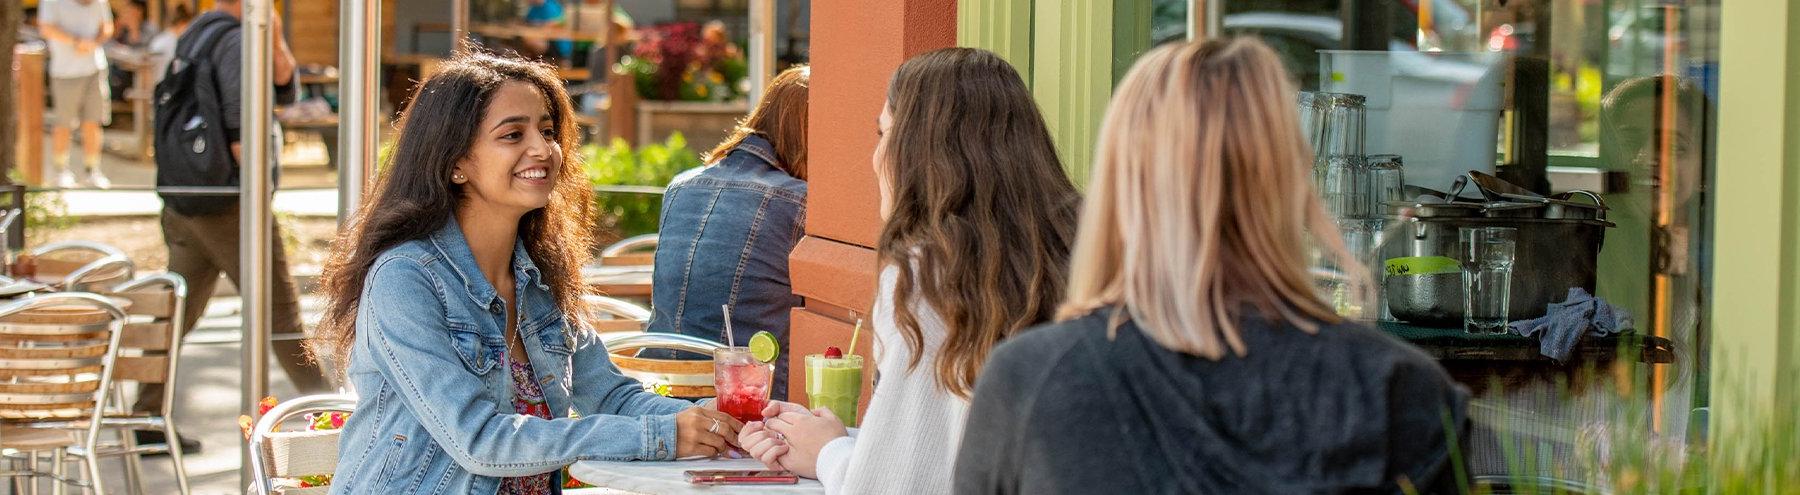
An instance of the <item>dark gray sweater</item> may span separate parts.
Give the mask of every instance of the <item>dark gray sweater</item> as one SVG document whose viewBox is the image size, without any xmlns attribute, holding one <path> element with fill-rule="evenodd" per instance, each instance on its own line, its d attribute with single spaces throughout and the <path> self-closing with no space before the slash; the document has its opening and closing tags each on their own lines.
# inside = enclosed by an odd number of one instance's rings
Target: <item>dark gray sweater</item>
<svg viewBox="0 0 1800 495">
<path fill-rule="evenodd" d="M 1213 361 L 1164 349 L 1128 321 L 1109 340 L 1104 310 L 1079 319 L 1037 327 L 997 347 L 979 380 L 955 468 L 955 490 L 957 494 L 1081 493 L 1396 493 L 1405 482 L 1423 493 L 1456 492 L 1447 432 L 1466 438 L 1468 394 L 1434 360 L 1399 340 L 1360 325 L 1328 326 L 1311 335 L 1284 324 L 1249 318 L 1240 324 L 1248 355 Z"/>
</svg>

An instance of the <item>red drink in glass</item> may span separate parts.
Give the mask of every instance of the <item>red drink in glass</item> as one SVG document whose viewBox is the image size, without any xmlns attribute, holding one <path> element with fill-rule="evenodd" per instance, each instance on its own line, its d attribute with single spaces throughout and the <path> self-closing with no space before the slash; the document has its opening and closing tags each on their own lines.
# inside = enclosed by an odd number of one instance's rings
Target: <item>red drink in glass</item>
<svg viewBox="0 0 1800 495">
<path fill-rule="evenodd" d="M 773 365 L 756 360 L 747 347 L 718 348 L 714 353 L 716 405 L 719 410 L 743 422 L 762 421 L 762 411 L 768 403 Z"/>
</svg>

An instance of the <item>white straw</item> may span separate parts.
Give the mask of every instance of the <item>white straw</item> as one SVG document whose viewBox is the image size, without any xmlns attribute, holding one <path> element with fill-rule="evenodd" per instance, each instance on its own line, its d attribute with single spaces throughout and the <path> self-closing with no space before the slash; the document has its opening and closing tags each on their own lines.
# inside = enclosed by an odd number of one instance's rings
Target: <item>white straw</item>
<svg viewBox="0 0 1800 495">
<path fill-rule="evenodd" d="M 724 326 L 728 347 L 736 347 L 731 325 L 731 319 L 729 305 L 722 305 L 722 310 L 724 318 Z"/>
</svg>

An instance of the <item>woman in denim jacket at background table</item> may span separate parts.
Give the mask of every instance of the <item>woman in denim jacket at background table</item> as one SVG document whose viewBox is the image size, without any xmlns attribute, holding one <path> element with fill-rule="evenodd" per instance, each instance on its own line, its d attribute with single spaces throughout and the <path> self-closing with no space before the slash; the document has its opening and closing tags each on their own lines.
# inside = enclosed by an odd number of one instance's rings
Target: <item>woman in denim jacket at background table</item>
<svg viewBox="0 0 1800 495">
<path fill-rule="evenodd" d="M 758 106 L 706 157 L 710 164 L 678 174 L 665 192 L 653 278 L 653 315 L 647 331 L 678 333 L 726 343 L 721 306 L 730 306 L 735 340 L 741 346 L 757 331 L 770 331 L 786 349 L 790 309 L 801 302 L 791 291 L 788 256 L 803 235 L 807 186 L 806 136 L 810 69 L 803 66 L 786 70 L 771 81 Z M 786 398 L 787 359 L 777 359 L 771 397 Z M 676 358 L 674 351 L 644 351 L 643 357 Z"/>
<path fill-rule="evenodd" d="M 329 300 L 314 352 L 343 363 L 360 399 L 342 434 L 332 493 L 403 493 L 552 494 L 560 487 L 559 469 L 578 460 L 668 459 L 716 455 L 729 449 L 740 424 L 717 411 L 649 393 L 613 366 L 596 335 L 582 323 L 584 285 L 577 273 L 592 254 L 590 191 L 581 169 L 563 158 L 575 144 L 576 127 L 565 90 L 550 66 L 474 53 L 450 61 L 417 89 L 386 170 L 348 235 L 339 239 L 323 281 Z"/>
</svg>

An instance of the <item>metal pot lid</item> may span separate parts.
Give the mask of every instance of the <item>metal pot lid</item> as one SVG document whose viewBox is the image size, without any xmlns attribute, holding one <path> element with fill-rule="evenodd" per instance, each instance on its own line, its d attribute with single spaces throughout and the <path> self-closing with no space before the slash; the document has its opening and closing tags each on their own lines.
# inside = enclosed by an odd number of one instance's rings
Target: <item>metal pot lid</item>
<svg viewBox="0 0 1800 495">
<path fill-rule="evenodd" d="M 1545 197 L 1479 171 L 1471 171 L 1457 179 L 1449 193 L 1407 185 L 1407 193 L 1415 195 L 1413 201 L 1396 201 L 1385 203 L 1386 211 L 1393 216 L 1466 218 L 1471 217 L 1565 220 L 1605 220 L 1608 209 L 1600 195 L 1587 191 L 1578 190 Z M 1468 185 L 1476 185 L 1482 197 L 1468 198 L 1460 196 Z M 1578 198 L 1584 198 L 1590 202 L 1574 201 Z"/>
<path fill-rule="evenodd" d="M 1517 202 L 1511 201 L 1481 202 L 1438 202 L 1428 201 L 1392 201 L 1383 203 L 1389 216 L 1407 216 L 1423 218 L 1461 218 L 1476 217 L 1499 218 L 1521 218 L 1555 220 L 1605 220 L 1605 206 L 1562 201 L 1546 202 Z"/>
</svg>

